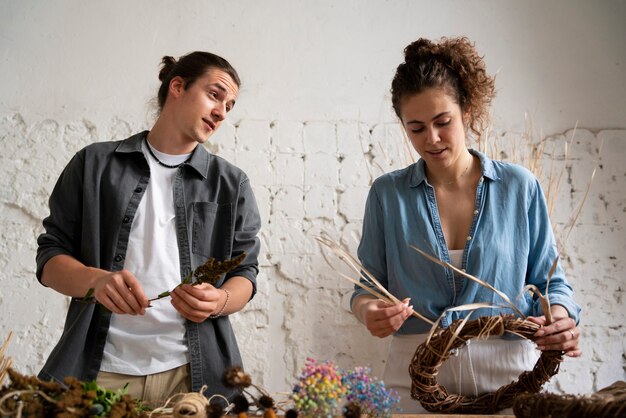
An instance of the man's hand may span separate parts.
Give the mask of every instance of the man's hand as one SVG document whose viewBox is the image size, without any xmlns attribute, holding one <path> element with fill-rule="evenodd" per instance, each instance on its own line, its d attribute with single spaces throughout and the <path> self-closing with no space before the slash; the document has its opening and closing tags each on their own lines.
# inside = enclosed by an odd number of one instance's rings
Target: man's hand
<svg viewBox="0 0 626 418">
<path fill-rule="evenodd" d="M 148 300 L 138 280 L 132 273 L 127 270 L 123 270 L 116 272 L 107 272 L 95 280 L 94 295 L 97 301 L 103 305 L 113 313 L 122 314 L 141 315 L 145 314 L 145 309 L 149 304 Z"/>
<path fill-rule="evenodd" d="M 207 319 L 210 315 L 215 314 L 221 310 L 226 302 L 226 292 L 207 283 L 193 286 L 186 284 L 176 287 L 171 293 L 171 302 L 175 309 L 184 317 L 194 322 L 199 323 Z"/>
<path fill-rule="evenodd" d="M 75 298 L 83 298 L 92 288 L 95 299 L 112 312 L 122 314 L 143 315 L 149 303 L 139 282 L 131 272 L 124 270 L 117 272 L 110 272 L 102 269 L 86 266 L 81 262 L 69 255 L 61 254 L 51 258 L 44 266 L 41 279 L 42 283 L 65 295 Z"/>
</svg>

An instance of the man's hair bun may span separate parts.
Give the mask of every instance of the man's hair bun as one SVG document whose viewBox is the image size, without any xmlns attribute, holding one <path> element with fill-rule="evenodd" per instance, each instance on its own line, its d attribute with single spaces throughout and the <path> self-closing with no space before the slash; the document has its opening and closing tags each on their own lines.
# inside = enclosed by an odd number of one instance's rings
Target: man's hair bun
<svg viewBox="0 0 626 418">
<path fill-rule="evenodd" d="M 171 56 L 164 56 L 161 61 L 162 67 L 159 73 L 159 79 L 160 81 L 164 81 L 175 66 L 176 66 L 177 62 L 175 58 Z"/>
</svg>

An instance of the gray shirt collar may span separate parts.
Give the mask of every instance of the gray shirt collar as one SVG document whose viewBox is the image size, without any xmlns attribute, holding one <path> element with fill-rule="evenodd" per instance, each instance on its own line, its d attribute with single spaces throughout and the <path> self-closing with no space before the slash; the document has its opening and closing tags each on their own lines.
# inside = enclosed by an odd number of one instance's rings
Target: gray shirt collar
<svg viewBox="0 0 626 418">
<path fill-rule="evenodd" d="M 209 166 L 211 154 L 206 150 L 204 146 L 196 146 L 189 161 L 189 162 L 185 164 L 191 167 L 201 176 L 206 179 L 208 175 Z M 143 154 L 141 146 L 144 139 L 147 135 L 149 131 L 143 131 L 132 136 L 122 141 L 116 149 L 115 153 L 139 153 Z"/>
</svg>

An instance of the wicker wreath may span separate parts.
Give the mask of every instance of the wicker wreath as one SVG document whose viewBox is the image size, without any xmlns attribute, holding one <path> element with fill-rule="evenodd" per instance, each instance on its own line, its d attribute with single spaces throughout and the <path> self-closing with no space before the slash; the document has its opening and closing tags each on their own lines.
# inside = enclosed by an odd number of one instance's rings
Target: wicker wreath
<svg viewBox="0 0 626 418">
<path fill-rule="evenodd" d="M 622 417 L 626 416 L 626 381 L 618 381 L 609 386 L 590 395 L 579 396 L 571 395 L 562 395 L 546 393 L 536 394 L 522 394 L 515 399 L 513 410 L 516 417 L 527 418 L 549 417 L 554 418 L 573 418 L 584 417 L 605 418 Z"/>
<path fill-rule="evenodd" d="M 524 371 L 516 381 L 502 387 L 494 392 L 482 394 L 476 397 L 470 397 L 457 394 L 449 394 L 445 387 L 437 383 L 437 375 L 440 367 L 450 356 L 453 349 L 461 347 L 470 339 L 492 336 L 500 336 L 507 332 L 532 340 L 535 333 L 540 327 L 535 323 L 508 315 L 489 317 L 482 317 L 475 320 L 468 321 L 463 325 L 463 320 L 454 321 L 450 327 L 436 331 L 429 341 L 418 346 L 409 367 L 409 372 L 412 380 L 411 397 L 419 401 L 424 408 L 431 412 L 492 414 L 500 410 L 512 407 L 516 396 L 524 392 L 536 393 L 541 389 L 542 385 L 558 372 L 563 353 L 562 351 L 543 351 L 532 371 Z"/>
</svg>

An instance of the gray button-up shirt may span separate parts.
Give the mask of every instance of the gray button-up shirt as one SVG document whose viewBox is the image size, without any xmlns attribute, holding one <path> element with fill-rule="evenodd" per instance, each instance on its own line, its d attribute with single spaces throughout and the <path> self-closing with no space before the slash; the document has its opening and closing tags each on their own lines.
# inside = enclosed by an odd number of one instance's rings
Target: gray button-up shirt
<svg viewBox="0 0 626 418">
<path fill-rule="evenodd" d="M 37 277 L 40 281 L 43 267 L 50 258 L 62 254 L 70 255 L 86 265 L 116 272 L 123 268 L 132 222 L 150 177 L 150 170 L 140 146 L 148 132 L 144 131 L 122 141 L 96 143 L 88 146 L 77 153 L 61 174 L 49 199 L 50 215 L 42 222 L 46 232 L 38 237 Z M 248 179 L 243 171 L 221 158 L 211 154 L 202 146 L 196 146 L 190 160 L 177 169 L 174 184 L 174 198 L 176 230 L 180 258 L 181 278 L 211 257 L 220 260 L 229 259 L 245 252 L 247 256 L 241 265 L 217 282 L 218 287 L 231 276 L 242 276 L 252 281 L 255 293 L 260 243 L 257 235 L 261 224 L 257 205 Z M 98 374 L 110 321 L 111 313 L 99 305 L 88 304 L 72 299 L 61 338 L 53 350 L 39 375 L 41 379 L 62 381 L 67 375 L 86 381 L 94 380 Z M 199 323 L 186 320 L 186 336 L 190 357 L 192 391 L 199 391 L 203 385 L 208 385 L 207 394 L 219 393 L 230 397 L 233 391 L 222 384 L 222 374 L 227 367 L 241 364 L 241 358 L 228 317 L 220 317 Z"/>
</svg>

